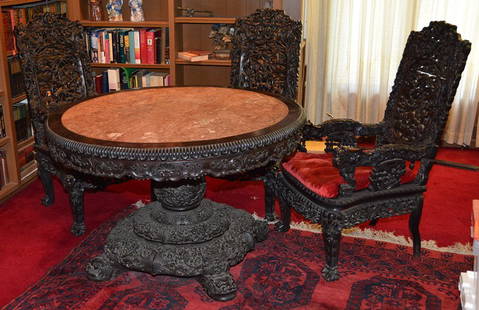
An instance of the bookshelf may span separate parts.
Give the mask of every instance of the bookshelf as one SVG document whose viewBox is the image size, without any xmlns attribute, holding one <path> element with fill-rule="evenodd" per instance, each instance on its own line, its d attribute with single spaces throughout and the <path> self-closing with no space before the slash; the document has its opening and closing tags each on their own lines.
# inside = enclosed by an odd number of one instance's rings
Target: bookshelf
<svg viewBox="0 0 479 310">
<path fill-rule="evenodd" d="M 51 5 L 58 2 L 65 6 L 68 19 L 79 21 L 88 31 L 122 29 L 133 31 L 144 29 L 156 29 L 169 28 L 169 61 L 161 63 L 92 63 L 92 69 L 99 74 L 108 70 L 136 69 L 170 75 L 169 80 L 170 85 L 202 85 L 225 86 L 229 85 L 229 80 L 231 61 L 227 59 L 212 59 L 194 63 L 176 58 L 178 51 L 189 50 L 213 50 L 212 40 L 207 37 L 213 24 L 234 24 L 237 17 L 249 15 L 259 8 L 270 7 L 277 9 L 293 7 L 300 12 L 302 2 L 298 0 L 143 0 L 145 22 L 130 22 L 130 10 L 127 0 L 124 0 L 122 9 L 123 21 L 107 21 L 105 5 L 109 0 L 103 0 L 103 17 L 101 21 L 94 21 L 89 19 L 89 13 L 88 0 L 60 0 L 56 1 L 20 0 L 1 0 L 0 5 L 1 11 L 32 5 Z M 8 49 L 6 42 L 5 25 L 1 22 L 0 39 L 1 44 L 0 53 L 0 103 L 3 116 L 4 135 L 0 135 L 0 168 L 5 170 L 8 176 L 0 187 L 0 203 L 31 182 L 36 176 L 36 165 L 29 155 L 25 159 L 25 153 L 29 153 L 34 141 L 33 137 L 29 136 L 17 142 L 17 136 L 15 118 L 19 114 L 15 105 L 27 99 L 24 94 L 12 93 L 10 69 L 8 59 L 16 54 Z M 213 16 L 186 16 L 180 8 L 189 8 L 199 11 L 211 11 Z"/>
<path fill-rule="evenodd" d="M 105 5 L 107 0 L 102 1 L 103 21 L 95 21 L 89 20 L 89 14 L 88 1 L 76 0 L 68 0 L 68 17 L 72 20 L 77 20 L 90 31 L 97 29 L 150 29 L 168 27 L 169 31 L 169 63 L 151 64 L 113 63 L 92 63 L 93 70 L 100 72 L 108 68 L 132 68 L 166 72 L 170 75 L 170 85 L 204 85 L 227 86 L 229 82 L 229 78 L 231 62 L 229 60 L 217 59 L 192 63 L 175 57 L 180 50 L 213 50 L 211 39 L 207 38 L 213 24 L 234 24 L 237 17 L 247 15 L 259 8 L 269 7 L 282 8 L 284 1 L 295 3 L 300 6 L 302 1 L 294 0 L 155 0 L 143 0 L 143 5 L 145 17 L 145 22 L 130 22 L 130 8 L 125 0 L 122 9 L 123 21 L 107 21 Z M 196 10 L 201 15 L 201 11 L 212 11 L 212 16 L 185 16 L 180 8 L 187 8 Z"/>
</svg>

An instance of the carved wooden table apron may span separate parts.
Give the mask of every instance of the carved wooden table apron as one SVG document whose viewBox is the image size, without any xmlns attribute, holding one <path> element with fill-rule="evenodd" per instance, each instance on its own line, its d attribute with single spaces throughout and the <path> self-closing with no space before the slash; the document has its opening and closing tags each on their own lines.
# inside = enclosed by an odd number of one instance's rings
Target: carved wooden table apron
<svg viewBox="0 0 479 310">
<path fill-rule="evenodd" d="M 95 280 L 107 280 L 128 269 L 142 271 L 152 274 L 166 274 L 180 276 L 197 276 L 209 295 L 217 300 L 227 300 L 235 297 L 236 286 L 228 269 L 242 260 L 247 252 L 254 248 L 255 242 L 264 240 L 268 229 L 264 222 L 255 220 L 245 211 L 204 199 L 206 175 L 217 177 L 239 173 L 265 166 L 280 160 L 295 149 L 300 139 L 300 130 L 305 121 L 302 109 L 294 103 L 260 93 L 235 89 L 208 87 L 172 87 L 125 91 L 97 97 L 72 105 L 53 115 L 48 120 L 47 137 L 51 153 L 55 160 L 68 167 L 84 173 L 102 177 L 152 179 L 157 186 L 153 189 L 155 201 L 140 209 L 119 223 L 110 233 L 103 254 L 93 259 L 87 266 L 89 277 Z"/>
</svg>

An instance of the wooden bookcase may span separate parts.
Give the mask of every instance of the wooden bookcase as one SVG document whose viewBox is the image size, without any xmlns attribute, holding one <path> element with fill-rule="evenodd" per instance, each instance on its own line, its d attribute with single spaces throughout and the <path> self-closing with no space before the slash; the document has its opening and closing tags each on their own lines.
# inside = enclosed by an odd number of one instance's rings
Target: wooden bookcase
<svg viewBox="0 0 479 310">
<path fill-rule="evenodd" d="M 143 0 L 145 22 L 131 22 L 128 0 L 124 0 L 123 9 L 123 22 L 113 22 L 107 21 L 105 6 L 107 0 L 103 0 L 104 21 L 93 21 L 89 20 L 88 0 L 64 0 L 67 5 L 67 16 L 72 20 L 78 20 L 83 26 L 91 29 L 112 28 L 152 28 L 169 27 L 169 34 L 170 64 L 92 64 L 92 68 L 96 71 L 100 71 L 110 68 L 134 68 L 168 72 L 171 77 L 171 85 L 204 85 L 225 86 L 229 85 L 229 78 L 231 62 L 227 60 L 219 60 L 215 59 L 194 63 L 175 58 L 178 51 L 190 49 L 212 50 L 212 44 L 208 36 L 213 24 L 233 24 L 237 17 L 248 15 L 257 9 L 267 6 L 278 9 L 294 6 L 299 12 L 301 4 L 301 0 Z M 9 182 L 0 189 L 0 203 L 34 179 L 36 174 L 31 174 L 27 177 L 22 177 L 18 155 L 21 150 L 34 144 L 32 138 L 17 144 L 15 130 L 12 103 L 23 98 L 11 98 L 11 92 L 9 86 L 9 77 L 3 25 L 1 22 L 0 39 L 1 45 L 0 54 L 0 104 L 2 104 L 7 136 L 0 139 L 0 150 L 6 153 L 6 163 L 8 168 Z M 179 7 L 200 10 L 207 10 L 213 13 L 213 17 L 191 17 L 183 16 Z M 33 3 L 45 3 L 45 1 L 31 0 L 2 0 L 0 4 L 0 8 L 4 9 L 12 6 Z"/>
<path fill-rule="evenodd" d="M 130 22 L 130 9 L 125 0 L 123 6 L 123 22 L 112 22 L 106 21 L 96 22 L 88 20 L 88 0 L 68 0 L 68 17 L 72 20 L 79 20 L 84 27 L 109 28 L 146 28 L 169 27 L 170 57 L 170 64 L 146 65 L 118 64 L 92 64 L 92 68 L 124 67 L 141 68 L 160 71 L 168 71 L 171 77 L 172 85 L 214 85 L 225 86 L 229 84 L 230 61 L 214 59 L 195 63 L 184 61 L 176 58 L 177 52 L 182 50 L 193 49 L 212 50 L 211 41 L 208 37 L 212 25 L 220 23 L 225 24 L 234 24 L 236 17 L 245 16 L 266 5 L 276 8 L 281 8 L 284 0 L 147 0 L 143 0 L 145 22 Z M 179 7 L 212 12 L 214 17 L 184 17 Z M 103 13 L 107 13 L 104 7 L 107 0 L 103 0 Z M 294 0 L 299 6 L 302 1 Z"/>
</svg>

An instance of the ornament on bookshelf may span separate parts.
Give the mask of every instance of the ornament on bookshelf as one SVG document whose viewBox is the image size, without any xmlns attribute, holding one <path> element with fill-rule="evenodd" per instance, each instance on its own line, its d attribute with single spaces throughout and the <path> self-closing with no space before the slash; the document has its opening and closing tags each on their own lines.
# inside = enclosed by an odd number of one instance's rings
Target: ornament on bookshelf
<svg viewBox="0 0 479 310">
<path fill-rule="evenodd" d="M 102 17 L 101 0 L 89 0 L 89 19 L 93 21 L 101 21 L 102 19 Z"/>
<path fill-rule="evenodd" d="M 122 10 L 123 0 L 108 0 L 106 7 L 108 14 L 108 20 L 111 21 L 121 21 L 123 20 L 121 8 Z"/>
<path fill-rule="evenodd" d="M 131 15 L 130 20 L 134 22 L 140 22 L 144 21 L 144 17 L 143 4 L 143 0 L 129 0 L 129 5 L 131 9 Z"/>
<path fill-rule="evenodd" d="M 213 53 L 215 58 L 220 59 L 230 59 L 230 54 L 232 43 L 232 37 L 235 31 L 234 25 L 228 24 L 213 24 L 210 32 L 208 37 L 213 40 L 213 46 L 214 50 Z"/>
<path fill-rule="evenodd" d="M 186 8 L 178 7 L 176 8 L 182 12 L 182 16 L 187 17 L 211 17 L 213 16 L 213 12 L 208 10 L 196 10 L 192 8 Z"/>
<path fill-rule="evenodd" d="M 266 0 L 264 3 L 263 8 L 266 9 L 272 9 L 273 7 L 273 0 Z"/>
</svg>

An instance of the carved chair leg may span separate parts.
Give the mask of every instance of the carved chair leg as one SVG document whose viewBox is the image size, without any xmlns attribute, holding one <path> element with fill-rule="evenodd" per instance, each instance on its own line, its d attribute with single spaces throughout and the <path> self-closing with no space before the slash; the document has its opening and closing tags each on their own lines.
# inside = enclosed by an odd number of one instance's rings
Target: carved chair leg
<svg viewBox="0 0 479 310">
<path fill-rule="evenodd" d="M 274 193 L 273 182 L 270 175 L 268 174 L 267 174 L 263 181 L 264 186 L 265 200 L 265 218 L 269 221 L 275 221 L 274 208 L 275 197 Z"/>
<path fill-rule="evenodd" d="M 54 166 L 50 157 L 46 154 L 41 151 L 36 150 L 35 154 L 35 158 L 38 164 L 38 172 L 45 194 L 44 198 L 43 196 L 41 202 L 44 206 L 48 206 L 54 203 L 55 198 L 54 193 L 54 189 L 52 179 L 52 175 L 56 173 L 56 170 Z"/>
<path fill-rule="evenodd" d="M 79 236 L 85 233 L 86 227 L 84 221 L 84 188 L 81 181 L 75 181 L 69 189 L 69 197 L 72 210 L 73 220 L 71 231 L 74 236 Z"/>
<path fill-rule="evenodd" d="M 44 198 L 42 196 L 41 202 L 44 206 L 48 206 L 54 203 L 55 198 L 54 191 L 52 176 L 50 172 L 39 162 L 38 172 L 45 194 Z"/>
<path fill-rule="evenodd" d="M 280 199 L 279 204 L 280 205 L 281 217 L 280 221 L 276 223 L 276 230 L 280 232 L 285 232 L 289 230 L 290 229 L 291 215 L 291 207 L 285 202 Z"/>
<path fill-rule="evenodd" d="M 322 222 L 323 234 L 323 238 L 325 250 L 326 258 L 326 264 L 322 271 L 323 278 L 328 281 L 333 281 L 339 279 L 340 275 L 337 266 L 338 265 L 339 253 L 341 235 L 341 231 L 334 222 L 326 221 Z"/>
<path fill-rule="evenodd" d="M 420 256 L 421 246 L 421 241 L 419 229 L 419 225 L 422 213 L 423 202 L 423 198 L 421 197 L 422 198 L 418 201 L 418 205 L 416 209 L 410 214 L 409 221 L 409 228 L 412 235 L 413 245 L 413 255 L 417 257 Z"/>
<path fill-rule="evenodd" d="M 158 197 L 157 199 L 155 192 L 155 188 L 159 188 L 161 187 L 161 183 L 157 182 L 158 181 L 151 180 L 150 185 L 150 197 L 151 201 L 158 201 Z"/>
</svg>

